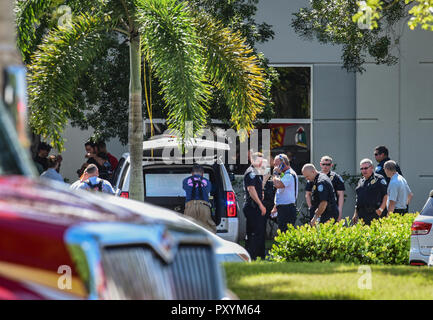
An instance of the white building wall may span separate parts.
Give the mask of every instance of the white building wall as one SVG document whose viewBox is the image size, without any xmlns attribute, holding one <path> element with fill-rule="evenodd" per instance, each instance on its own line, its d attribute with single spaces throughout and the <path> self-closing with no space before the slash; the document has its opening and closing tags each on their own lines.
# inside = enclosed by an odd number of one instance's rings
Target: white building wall
<svg viewBox="0 0 433 320">
<path fill-rule="evenodd" d="M 391 158 L 397 161 L 414 194 L 410 211 L 421 211 L 429 191 L 433 189 L 433 169 L 430 162 L 433 157 L 433 42 L 433 32 L 419 30 L 411 31 L 405 25 L 399 48 L 400 59 L 398 64 L 390 67 L 371 64 L 366 65 L 367 71 L 361 75 L 357 75 L 357 158 L 359 159 L 366 155 L 373 157 L 373 149 L 375 145 L 384 145 L 388 147 Z"/>
<path fill-rule="evenodd" d="M 263 44 L 256 44 L 258 51 L 263 52 L 268 59 L 274 64 L 283 63 L 298 63 L 303 64 L 326 63 L 341 63 L 341 50 L 340 46 L 323 45 L 316 41 L 306 41 L 300 38 L 294 31 L 290 25 L 293 18 L 293 13 L 297 12 L 300 8 L 308 6 L 309 1 L 301 0 L 260 0 L 257 8 L 256 21 L 260 23 L 265 22 L 273 26 L 273 30 L 275 33 L 275 38 Z"/>
</svg>

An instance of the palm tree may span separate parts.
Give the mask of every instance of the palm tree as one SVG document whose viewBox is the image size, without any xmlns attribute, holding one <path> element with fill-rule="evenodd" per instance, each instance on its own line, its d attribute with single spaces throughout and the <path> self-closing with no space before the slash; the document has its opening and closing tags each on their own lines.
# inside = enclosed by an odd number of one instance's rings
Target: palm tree
<svg viewBox="0 0 433 320">
<path fill-rule="evenodd" d="M 67 9 L 60 13 L 61 25 L 50 26 L 53 20 L 47 19 L 58 0 L 17 0 L 18 43 L 23 55 L 29 55 L 39 45 L 31 57 L 29 65 L 29 97 L 31 109 L 30 124 L 34 131 L 55 144 L 60 150 L 63 146 L 62 134 L 70 113 L 77 107 L 73 99 L 79 76 L 88 69 L 95 57 L 110 49 L 108 38 L 114 32 L 119 33 L 119 42 L 123 37 L 130 43 L 129 131 L 128 140 L 131 160 L 130 198 L 143 201 L 142 147 L 143 135 L 141 69 L 143 59 L 149 64 L 160 82 L 168 114 L 169 127 L 181 133 L 182 137 L 195 135 L 205 124 L 212 85 L 221 90 L 231 111 L 231 120 L 235 129 L 252 129 L 255 117 L 262 110 L 263 102 L 264 74 L 250 48 L 246 46 L 239 33 L 234 33 L 205 13 L 190 8 L 187 1 L 169 0 L 69 0 Z M 71 22 L 64 18 L 69 9 L 72 15 Z M 186 132 L 190 120 L 193 124 L 191 132 Z"/>
</svg>

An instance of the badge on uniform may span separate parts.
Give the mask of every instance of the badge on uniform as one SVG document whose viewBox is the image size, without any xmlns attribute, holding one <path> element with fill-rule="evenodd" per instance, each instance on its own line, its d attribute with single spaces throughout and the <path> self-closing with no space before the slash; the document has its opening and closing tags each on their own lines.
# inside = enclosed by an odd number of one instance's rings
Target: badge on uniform
<svg viewBox="0 0 433 320">
<path fill-rule="evenodd" d="M 387 185 L 387 183 L 385 179 L 382 179 L 381 182 L 383 185 Z"/>
<path fill-rule="evenodd" d="M 319 185 L 318 187 L 318 191 L 321 192 L 322 192 L 324 188 L 323 189 L 323 185 Z"/>
<path fill-rule="evenodd" d="M 316 185 L 314 185 L 312 189 L 314 192 L 316 189 Z"/>
<path fill-rule="evenodd" d="M 250 178 L 253 179 L 254 179 L 256 175 L 255 174 L 254 172 L 250 172 Z"/>
<path fill-rule="evenodd" d="M 340 176 L 339 178 L 342 183 L 344 183 L 344 181 L 342 177 Z"/>
<path fill-rule="evenodd" d="M 370 184 L 373 184 L 377 182 L 375 181 L 377 180 L 373 179 Z"/>
</svg>

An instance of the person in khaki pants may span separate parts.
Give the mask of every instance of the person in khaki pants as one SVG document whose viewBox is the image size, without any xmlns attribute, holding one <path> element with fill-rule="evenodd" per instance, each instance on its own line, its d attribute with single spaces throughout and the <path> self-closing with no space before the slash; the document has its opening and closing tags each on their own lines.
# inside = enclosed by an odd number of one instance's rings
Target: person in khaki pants
<svg viewBox="0 0 433 320">
<path fill-rule="evenodd" d="M 212 186 L 210 181 L 203 177 L 204 171 L 203 167 L 194 163 L 191 175 L 183 180 L 183 188 L 186 194 L 186 201 L 184 214 L 196 220 L 201 225 L 216 234 L 216 225 L 211 216 L 211 206 L 209 202 L 209 195 Z"/>
</svg>

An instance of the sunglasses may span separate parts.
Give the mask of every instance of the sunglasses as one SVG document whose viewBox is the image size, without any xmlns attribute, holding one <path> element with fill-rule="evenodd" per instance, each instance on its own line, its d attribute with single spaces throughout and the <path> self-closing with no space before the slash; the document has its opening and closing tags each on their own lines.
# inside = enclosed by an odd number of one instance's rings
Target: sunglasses
<svg viewBox="0 0 433 320">
<path fill-rule="evenodd" d="M 378 153 L 374 153 L 375 156 L 381 155 Z"/>
<path fill-rule="evenodd" d="M 363 167 L 359 169 L 361 170 L 361 171 L 369 169 L 371 167 Z"/>
<path fill-rule="evenodd" d="M 330 166 L 333 164 L 329 163 L 321 163 L 321 165 L 326 166 Z"/>
</svg>

